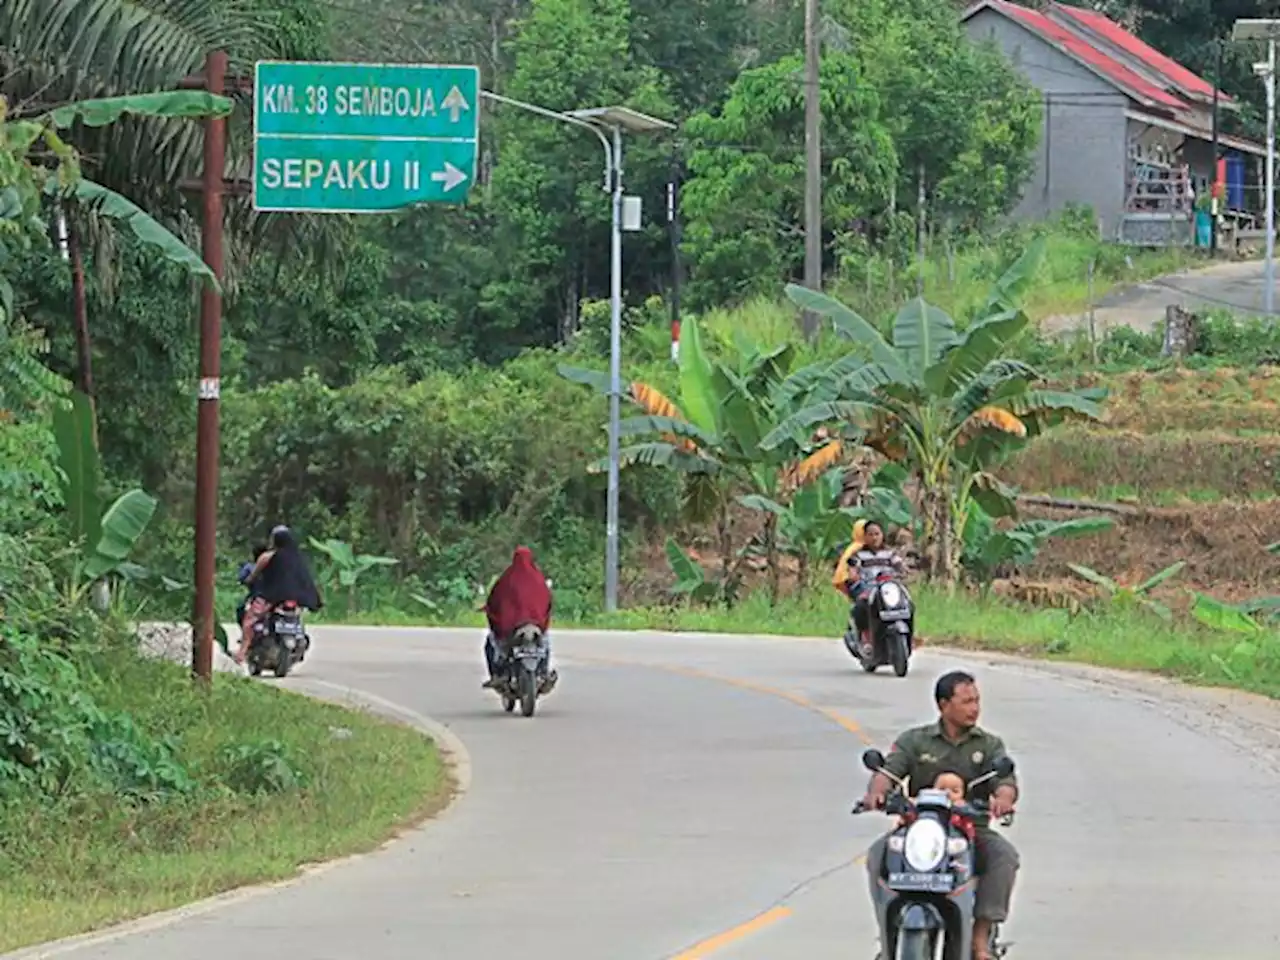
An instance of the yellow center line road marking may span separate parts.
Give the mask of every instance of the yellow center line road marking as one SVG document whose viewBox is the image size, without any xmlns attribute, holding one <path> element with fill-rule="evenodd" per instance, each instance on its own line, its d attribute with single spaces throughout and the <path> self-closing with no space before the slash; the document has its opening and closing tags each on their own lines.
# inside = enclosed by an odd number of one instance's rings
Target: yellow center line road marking
<svg viewBox="0 0 1280 960">
<path fill-rule="evenodd" d="M 821 706 L 797 693 L 745 680 L 710 673 L 694 668 L 594 656 L 571 656 L 561 660 L 605 665 L 647 668 L 687 677 L 712 681 L 785 700 L 804 709 L 814 712 L 835 723 L 858 738 L 864 745 L 874 746 L 875 742 L 855 720 L 833 709 Z M 734 927 L 712 936 L 673 956 L 669 960 L 700 960 L 791 915 L 790 907 L 779 904 Z M 783 897 L 783 901 L 790 899 L 811 883 L 814 878 L 810 878 Z M 837 870 L 865 862 L 866 854 L 862 854 Z"/>
<path fill-rule="evenodd" d="M 777 906 L 766 911 L 739 925 L 702 941 L 688 949 L 674 956 L 670 960 L 702 960 L 720 949 L 775 923 L 791 915 L 791 910 L 784 906 Z"/>
<path fill-rule="evenodd" d="M 855 720 L 831 708 L 820 706 L 802 695 L 789 691 L 741 679 L 710 673 L 694 668 L 619 659 L 590 656 L 574 656 L 567 658 L 571 661 L 592 662 L 605 665 L 648 668 L 683 676 L 713 681 L 738 688 L 779 698 L 816 713 L 835 723 L 858 738 L 865 746 L 874 746 L 875 742 Z"/>
</svg>

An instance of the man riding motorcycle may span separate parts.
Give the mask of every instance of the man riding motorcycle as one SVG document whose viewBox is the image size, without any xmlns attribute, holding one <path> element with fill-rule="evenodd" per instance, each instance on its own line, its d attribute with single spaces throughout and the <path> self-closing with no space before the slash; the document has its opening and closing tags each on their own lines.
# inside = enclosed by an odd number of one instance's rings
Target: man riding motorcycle
<svg viewBox="0 0 1280 960">
<path fill-rule="evenodd" d="M 278 525 L 271 532 L 271 548 L 258 557 L 252 569 L 242 581 L 251 592 L 241 623 L 243 636 L 234 660 L 239 664 L 244 663 L 252 643 L 255 624 L 273 608 L 290 601 L 305 609 L 315 611 L 322 608 L 323 602 L 307 561 L 288 526 Z"/>
<path fill-rule="evenodd" d="M 879 523 L 873 520 L 859 520 L 854 524 L 851 542 L 839 558 L 832 580 L 834 588 L 853 599 L 853 615 L 860 639 L 865 643 L 869 629 L 868 609 L 870 592 L 875 582 L 868 578 L 876 568 L 892 567 L 900 574 L 905 574 L 905 561 L 896 551 L 884 547 L 884 532 Z"/>
<path fill-rule="evenodd" d="M 896 739 L 882 769 L 898 778 L 907 778 L 913 793 L 932 783 L 941 772 L 955 772 L 967 782 L 977 778 L 1007 751 L 1001 738 L 978 727 L 980 699 L 975 677 L 960 670 L 943 675 L 935 684 L 935 699 L 940 714 L 937 722 L 907 730 Z M 979 877 L 973 933 L 973 960 L 991 960 L 989 945 L 992 924 L 1006 921 L 1020 859 L 1016 848 L 1006 839 L 990 829 L 988 816 L 975 821 L 976 870 Z M 1013 812 L 1019 795 L 1016 775 L 997 780 L 990 799 L 990 816 L 998 819 Z M 888 836 L 884 836 L 874 843 L 866 855 L 870 887 L 873 898 L 882 872 Z M 883 809 L 892 780 L 879 771 L 872 776 L 863 803 L 868 809 Z"/>
<path fill-rule="evenodd" d="M 495 583 L 489 594 L 484 607 L 489 626 L 484 649 L 489 676 L 482 686 L 486 689 L 494 688 L 497 679 L 499 654 L 498 643 L 508 641 L 519 627 L 529 624 L 535 624 L 545 635 L 549 628 L 552 608 L 552 597 L 549 582 L 537 565 L 529 548 L 519 545 L 514 552 L 512 562 Z M 549 669 L 549 676 L 554 679 L 555 671 Z"/>
</svg>

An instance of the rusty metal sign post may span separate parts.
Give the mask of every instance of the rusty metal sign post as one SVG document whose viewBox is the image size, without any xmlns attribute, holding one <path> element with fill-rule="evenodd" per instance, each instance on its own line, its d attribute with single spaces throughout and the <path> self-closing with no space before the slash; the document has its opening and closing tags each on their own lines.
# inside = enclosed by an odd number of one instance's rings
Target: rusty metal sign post
<svg viewBox="0 0 1280 960">
<path fill-rule="evenodd" d="M 215 627 L 215 592 L 219 453 L 219 417 L 221 329 L 221 295 L 218 287 L 205 283 L 201 295 L 196 475 L 192 674 L 199 680 L 209 682 L 212 676 Z M 204 123 L 203 167 L 201 183 L 202 203 L 202 254 L 207 265 L 221 284 L 224 272 L 223 206 L 226 142 L 226 118 L 206 117 Z M 228 56 L 224 51 L 213 51 L 207 55 L 204 77 L 183 86 L 199 85 L 214 95 L 226 95 Z"/>
</svg>

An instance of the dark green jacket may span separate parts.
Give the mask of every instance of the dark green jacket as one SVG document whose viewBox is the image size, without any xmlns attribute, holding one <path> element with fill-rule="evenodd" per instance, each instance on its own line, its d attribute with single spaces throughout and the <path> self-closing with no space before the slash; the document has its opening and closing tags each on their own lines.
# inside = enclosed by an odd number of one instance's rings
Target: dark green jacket
<svg viewBox="0 0 1280 960">
<path fill-rule="evenodd" d="M 978 727 L 971 730 L 957 743 L 947 740 L 939 720 L 933 723 L 906 730 L 896 739 L 886 759 L 884 770 L 899 778 L 907 778 L 911 795 L 915 796 L 920 789 L 931 787 L 938 775 L 944 772 L 956 773 L 968 783 L 989 771 L 994 760 L 1008 753 L 1001 738 Z M 1001 785 L 1018 786 L 1016 774 L 988 784 L 992 790 Z M 985 825 L 988 819 L 983 817 L 978 825 Z"/>
</svg>

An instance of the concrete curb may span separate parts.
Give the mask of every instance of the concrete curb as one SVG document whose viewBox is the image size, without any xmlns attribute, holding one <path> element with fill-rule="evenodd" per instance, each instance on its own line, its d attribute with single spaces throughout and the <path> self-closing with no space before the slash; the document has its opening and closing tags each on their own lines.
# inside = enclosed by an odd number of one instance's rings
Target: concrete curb
<svg viewBox="0 0 1280 960">
<path fill-rule="evenodd" d="M 295 886 L 322 874 L 379 854 L 393 846 L 410 840 L 414 834 L 431 828 L 434 823 L 453 812 L 471 787 L 472 765 L 469 753 L 460 738 L 446 726 L 428 717 L 373 694 L 321 680 L 299 677 L 285 682 L 315 699 L 350 707 L 362 707 L 385 717 L 407 723 L 435 741 L 442 754 L 452 787 L 451 795 L 444 807 L 424 823 L 400 832 L 372 850 L 320 863 L 302 865 L 295 876 L 283 880 L 236 888 L 198 901 L 87 933 L 39 944 L 1 955 L 0 960 L 42 960 L 138 934 L 153 931 L 270 893 Z"/>
</svg>

